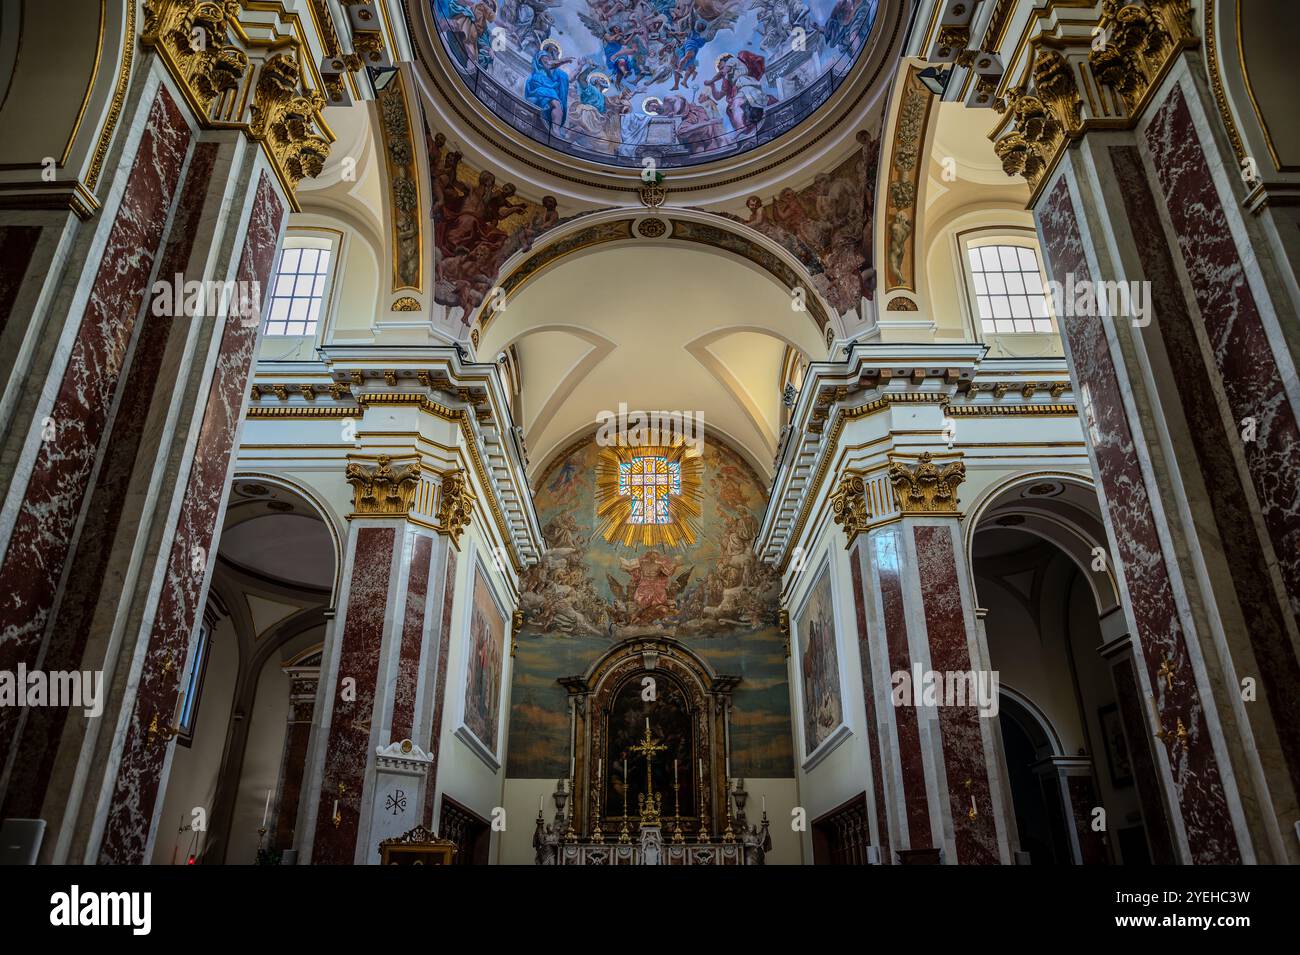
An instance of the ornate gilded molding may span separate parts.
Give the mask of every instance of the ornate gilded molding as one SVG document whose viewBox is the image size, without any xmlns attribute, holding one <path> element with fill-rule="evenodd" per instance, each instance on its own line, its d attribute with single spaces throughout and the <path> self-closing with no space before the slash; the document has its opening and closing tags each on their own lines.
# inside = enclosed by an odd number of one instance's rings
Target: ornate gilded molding
<svg viewBox="0 0 1300 955">
<path fill-rule="evenodd" d="M 1104 0 L 1093 32 L 1041 33 L 1031 39 L 1022 80 L 993 103 L 1003 118 L 990 138 L 1008 176 L 1023 176 L 1033 192 L 1030 206 L 1068 145 L 1092 128 L 1130 128 L 1144 111 L 1150 97 L 1181 52 L 1197 44 L 1188 0 Z M 1118 101 L 1112 107 L 1102 93 L 1111 89 Z"/>
<path fill-rule="evenodd" d="M 378 99 L 392 222 L 393 248 L 392 292 L 407 289 L 422 291 L 423 247 L 421 196 L 413 129 L 402 77 L 400 72 L 379 95 Z M 418 310 L 418 302 L 406 297 L 398 302 L 415 302 L 415 307 L 399 309 L 396 302 L 393 311 Z"/>
<path fill-rule="evenodd" d="M 140 43 L 158 54 L 202 125 L 209 128 L 242 129 L 254 140 L 262 144 L 294 210 L 298 212 L 295 189 L 304 178 L 318 177 L 329 154 L 331 141 L 321 115 L 326 97 L 306 83 L 303 73 L 303 41 L 297 36 L 278 36 L 270 40 L 253 38 L 239 21 L 246 9 L 236 0 L 146 0 Z"/>
<path fill-rule="evenodd" d="M 902 515 L 957 514 L 956 487 L 965 480 L 965 464 L 959 459 L 941 467 L 932 461 L 932 453 L 923 451 L 914 467 L 891 457 L 888 474 Z"/>
<path fill-rule="evenodd" d="M 418 462 L 393 468 L 387 455 L 380 455 L 375 467 L 349 460 L 346 470 L 346 480 L 354 489 L 354 516 L 372 517 L 377 516 L 405 516 L 409 513 L 420 478 L 420 466 Z"/>
<path fill-rule="evenodd" d="M 915 291 L 915 232 L 917 205 L 923 161 L 922 153 L 934 97 L 919 79 L 920 68 L 914 67 L 908 70 L 899 110 L 899 117 L 893 131 L 893 143 L 886 193 L 886 292 L 900 290 Z"/>
<path fill-rule="evenodd" d="M 846 548 L 850 547 L 858 535 L 868 529 L 871 514 L 867 505 L 865 484 L 860 474 L 850 472 L 843 475 L 837 488 L 830 498 L 831 509 L 834 523 L 843 529 L 847 538 Z"/>
<path fill-rule="evenodd" d="M 443 472 L 436 515 L 436 530 L 449 538 L 454 547 L 459 548 L 459 538 L 472 519 L 474 495 L 470 489 L 468 477 L 462 470 Z"/>
</svg>

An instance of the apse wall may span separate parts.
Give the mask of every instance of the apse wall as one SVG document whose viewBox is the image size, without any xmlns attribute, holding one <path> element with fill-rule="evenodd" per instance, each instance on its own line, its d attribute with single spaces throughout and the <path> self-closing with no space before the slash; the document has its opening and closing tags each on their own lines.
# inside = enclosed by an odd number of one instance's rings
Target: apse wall
<svg viewBox="0 0 1300 955">
<path fill-rule="evenodd" d="M 666 636 L 681 640 L 719 672 L 742 677 L 733 695 L 731 773 L 745 780 L 751 823 L 764 795 L 774 824 L 772 862 L 799 862 L 799 845 L 784 822 L 796 801 L 785 644 L 777 623 L 779 580 L 773 570 L 759 562 L 753 548 L 767 493 L 749 465 L 731 448 L 712 436 L 705 440 L 702 477 L 703 511 L 695 544 L 661 552 L 677 564 L 664 601 L 653 601 L 632 584 L 633 562 L 646 556 L 648 549 L 611 544 L 595 534 L 595 469 L 600 448 L 593 439 L 583 439 L 558 454 L 535 481 L 537 513 L 548 548 L 540 563 L 525 573 L 520 587 L 525 619 L 514 660 L 507 769 L 507 810 L 535 819 L 538 796 L 544 793 L 547 819 L 555 812 L 549 797 L 558 779 L 569 776 L 570 719 L 567 693 L 557 679 L 582 673 L 612 645 L 630 636 Z M 531 862 L 530 833 L 513 826 L 505 833 L 502 862 Z M 723 588 L 743 583 L 746 595 L 736 603 L 724 602 Z"/>
</svg>

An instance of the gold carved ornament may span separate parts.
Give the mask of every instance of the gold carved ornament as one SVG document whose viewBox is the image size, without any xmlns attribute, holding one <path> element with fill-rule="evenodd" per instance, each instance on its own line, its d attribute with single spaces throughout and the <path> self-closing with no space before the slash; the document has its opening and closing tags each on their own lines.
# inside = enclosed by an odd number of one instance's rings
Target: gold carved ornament
<svg viewBox="0 0 1300 955">
<path fill-rule="evenodd" d="M 1104 121 L 1112 129 L 1117 118 L 1131 125 L 1144 109 L 1147 98 L 1181 50 L 1197 45 L 1188 0 L 1104 0 L 1095 30 L 1091 34 L 1066 37 L 1034 37 L 1030 68 L 1022 81 L 993 104 L 1004 114 L 1004 131 L 993 145 L 1007 175 L 1024 177 L 1035 194 L 1069 142 L 1080 137 L 1094 121 Z M 1106 116 L 1104 107 L 1092 102 L 1093 116 L 1085 118 L 1079 79 L 1080 74 L 1097 86 L 1112 88 L 1124 105 L 1124 117 Z"/>
<path fill-rule="evenodd" d="M 941 467 L 933 462 L 931 452 L 921 453 L 916 465 L 911 467 L 899 461 L 891 461 L 888 476 L 894 488 L 901 514 L 957 514 L 958 500 L 956 494 L 956 487 L 965 480 L 965 464 L 960 460 L 952 462 Z"/>
<path fill-rule="evenodd" d="M 455 547 L 459 548 L 459 539 L 465 528 L 471 523 L 474 497 L 469 487 L 468 479 L 464 471 L 450 471 L 443 474 L 436 517 L 436 529 L 447 536 Z"/>
<path fill-rule="evenodd" d="M 355 516 L 405 516 L 410 510 L 419 481 L 419 463 L 405 465 L 395 468 L 391 465 L 389 456 L 381 455 L 374 467 L 355 462 L 349 462 L 346 469 L 346 481 L 353 486 Z"/>
<path fill-rule="evenodd" d="M 329 155 L 331 139 L 322 134 L 325 96 L 305 84 L 299 60 L 300 42 L 297 37 L 281 37 L 270 42 L 250 38 L 239 19 L 244 7 L 236 0 L 146 0 L 141 44 L 157 52 L 203 124 L 210 127 L 244 129 L 256 141 L 261 142 L 296 212 L 295 188 L 305 178 L 318 177 Z M 248 123 L 241 122 L 238 113 L 250 66 L 257 71 Z M 248 53 L 265 48 L 274 53 L 254 64 Z"/>
<path fill-rule="evenodd" d="M 255 140 L 266 143 L 274 159 L 287 176 L 292 191 L 305 178 L 314 178 L 319 175 L 330 152 L 330 143 L 317 132 L 316 118 L 325 104 L 324 96 L 313 90 L 301 91 L 301 74 L 296 54 L 280 52 L 267 60 L 259 75 L 254 95 L 250 133 Z"/>
<path fill-rule="evenodd" d="M 866 502 L 865 483 L 860 475 L 853 473 L 845 473 L 841 479 L 837 488 L 830 498 L 830 503 L 834 522 L 844 530 L 847 538 L 846 548 L 850 546 L 859 534 L 867 530 L 871 515 Z"/>
</svg>

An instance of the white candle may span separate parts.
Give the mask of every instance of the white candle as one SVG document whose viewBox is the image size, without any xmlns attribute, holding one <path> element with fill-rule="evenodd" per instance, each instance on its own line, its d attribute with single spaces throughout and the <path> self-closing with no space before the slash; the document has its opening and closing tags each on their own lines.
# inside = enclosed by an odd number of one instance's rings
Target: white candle
<svg viewBox="0 0 1300 955">
<path fill-rule="evenodd" d="M 543 814 L 544 808 L 544 793 L 539 795 L 539 815 Z"/>
<path fill-rule="evenodd" d="M 678 760 L 674 759 L 673 767 L 674 769 L 674 783 L 676 788 L 678 781 Z"/>
<path fill-rule="evenodd" d="M 765 795 L 761 795 L 762 806 L 762 810 L 765 814 L 766 810 L 766 799 Z"/>
<path fill-rule="evenodd" d="M 647 733 L 648 733 L 650 729 L 650 725 L 648 717 L 646 719 L 646 727 Z"/>
<path fill-rule="evenodd" d="M 333 811 L 332 815 L 337 817 L 338 813 L 338 800 L 335 798 Z"/>
<path fill-rule="evenodd" d="M 598 774 L 597 772 L 598 780 L 603 774 L 603 758 L 599 758 L 598 761 Z"/>
<path fill-rule="evenodd" d="M 272 792 L 268 788 L 262 823 L 262 828 L 266 829 L 269 815 L 269 809 Z"/>
</svg>

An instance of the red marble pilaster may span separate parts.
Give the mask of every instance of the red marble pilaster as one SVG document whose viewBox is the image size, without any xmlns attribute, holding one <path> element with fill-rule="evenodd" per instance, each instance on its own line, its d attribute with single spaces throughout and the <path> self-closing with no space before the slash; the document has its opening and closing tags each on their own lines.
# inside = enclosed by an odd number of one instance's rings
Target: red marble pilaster
<svg viewBox="0 0 1300 955">
<path fill-rule="evenodd" d="M 125 186 L 50 415 L 56 436 L 39 447 L 0 566 L 0 669 L 13 671 L 20 663 L 34 668 L 73 542 L 76 524 L 85 503 L 101 441 L 107 427 L 129 342 L 149 291 L 149 281 L 176 194 L 193 134 L 166 88 L 160 87 L 149 112 Z M 0 708 L 0 748 L 7 755 L 13 746 L 19 711 L 15 708 Z"/>
<path fill-rule="evenodd" d="M 1300 428 L 1284 387 L 1278 359 L 1264 325 L 1181 86 L 1175 86 L 1144 134 L 1216 367 L 1219 388 L 1237 423 L 1251 417 L 1255 422 L 1255 438 L 1243 444 L 1246 463 L 1289 598 L 1291 615 L 1300 623 Z M 1289 648 L 1289 671 L 1284 694 L 1293 701 L 1300 700 L 1300 680 L 1296 679 L 1295 649 Z M 1295 717 L 1279 715 L 1277 722 L 1300 732 Z M 1271 661 L 1260 660 L 1265 669 L 1282 662 L 1273 653 Z"/>
<path fill-rule="evenodd" d="M 1247 491 L 1233 457 L 1233 445 L 1243 445 L 1247 461 L 1300 455 L 1289 406 L 1227 230 L 1222 211 L 1216 204 L 1210 223 L 1199 223 L 1200 228 L 1223 228 L 1227 249 L 1215 238 L 1224 267 L 1224 293 L 1244 291 L 1246 301 L 1198 301 L 1217 364 L 1208 368 L 1175 268 L 1171 248 L 1160 225 L 1160 215 L 1137 148 L 1128 146 L 1108 150 L 1153 302 L 1161 303 L 1156 325 L 1172 366 L 1179 371 L 1173 378 L 1204 484 L 1214 495 L 1213 517 L 1239 605 L 1250 609 L 1249 637 L 1292 784 L 1300 793 L 1300 664 L 1287 632 L 1284 612 L 1267 574 L 1259 573 L 1266 560 L 1256 534 Z M 1271 512 L 1275 546 L 1288 547 L 1281 565 L 1285 576 L 1300 559 L 1295 531 L 1287 526 L 1300 520 L 1300 486 L 1275 487 L 1270 476 L 1262 486 L 1257 468 L 1251 470 L 1268 525 Z M 1236 423 L 1249 415 L 1268 425 L 1255 441 L 1242 444 Z M 1179 89 L 1159 116 L 1163 117 L 1175 106 L 1187 124 L 1174 122 L 1181 135 L 1196 142 Z M 1218 202 L 1208 179 L 1203 190 L 1177 197 L 1179 201 Z M 1226 423 L 1216 400 L 1217 382 L 1233 407 L 1233 419 Z M 1197 145 L 1194 154 L 1182 161 L 1209 176 Z M 1209 264 L 1187 261 L 1188 272 L 1196 280 Z M 1253 375 L 1249 388 L 1234 376 Z M 1168 206 L 1172 221 L 1187 218 Z M 1202 253 L 1183 246 L 1184 258 Z M 1228 322 L 1229 305 L 1237 312 L 1236 320 Z"/>
<path fill-rule="evenodd" d="M 866 607 L 866 596 L 863 585 L 862 563 L 868 558 L 865 552 L 865 538 L 859 536 L 855 542 L 850 557 L 850 563 L 858 636 L 858 645 L 867 723 L 869 757 L 872 770 L 873 794 L 878 830 L 872 841 L 879 846 L 882 864 L 892 864 L 893 860 L 886 802 L 884 791 L 885 785 L 881 756 L 881 736 L 877 719 L 875 690 Z"/>
<path fill-rule="evenodd" d="M 998 864 L 1000 858 L 981 718 L 977 706 L 939 705 L 938 718 L 958 864 Z M 957 574 L 956 549 L 960 540 L 956 520 L 946 524 L 913 526 L 931 669 L 939 673 L 974 672 L 979 669 L 971 655 L 968 640 L 968 620 Z"/>
<path fill-rule="evenodd" d="M 905 845 L 898 848 L 914 849 L 934 849 L 930 820 L 930 811 L 916 709 L 911 706 L 893 706 L 892 711 L 896 733 L 907 830 Z M 896 530 L 888 529 L 872 536 L 873 558 L 877 585 L 881 593 L 887 654 L 891 673 L 904 672 L 911 674 L 912 663 L 903 590 L 900 551 L 901 541 Z"/>
<path fill-rule="evenodd" d="M 433 758 L 428 770 L 424 814 L 428 828 L 434 829 L 433 816 L 444 714 L 447 677 L 447 667 L 451 634 L 451 619 L 455 588 L 457 557 L 455 549 L 448 547 L 447 551 L 446 572 L 442 597 L 437 656 L 437 668 L 432 706 L 433 719 L 430 744 L 427 750 Z"/>
<path fill-rule="evenodd" d="M 56 616 L 46 646 L 42 667 L 51 671 L 80 669 L 94 617 L 104 599 L 117 600 L 116 581 L 108 579 L 108 570 L 136 464 L 151 415 L 169 337 L 179 323 L 169 315 L 157 316 L 147 307 L 139 335 L 132 349 L 118 408 L 98 472 Z M 27 715 L 4 804 L 3 815 L 39 817 L 68 712 L 65 708 L 32 708 Z M 209 192 L 218 145 L 205 141 L 195 145 L 157 274 L 168 276 L 185 271 L 193 249 L 198 220 Z"/>
<path fill-rule="evenodd" d="M 1079 382 L 1086 429 L 1091 437 L 1094 462 L 1114 539 L 1118 568 L 1124 577 L 1150 685 L 1158 688 L 1158 708 L 1171 733 L 1165 746 L 1193 861 L 1208 864 L 1241 862 L 1241 855 L 1230 818 L 1220 770 L 1207 731 L 1205 717 L 1188 652 L 1183 623 L 1174 598 L 1171 576 L 1156 528 L 1156 518 L 1139 461 L 1103 319 L 1066 314 L 1060 318 L 1073 379 Z M 1064 285 L 1068 275 L 1095 281 L 1088 265 L 1067 179 L 1062 175 L 1046 195 L 1037 213 L 1053 278 Z M 1171 731 L 1181 717 L 1189 735 L 1185 745 Z M 1171 687 L 1158 672 L 1166 659 L 1171 675 Z"/>
<path fill-rule="evenodd" d="M 368 526 L 357 528 L 351 578 L 348 584 L 346 617 L 339 637 L 341 644 L 338 669 L 332 689 L 333 699 L 312 854 L 312 864 L 353 864 L 358 836 L 363 786 L 370 753 L 370 740 L 394 549 L 397 526 Z M 338 825 L 334 821 L 336 804 L 338 809 Z"/>
<path fill-rule="evenodd" d="M 408 570 L 408 582 L 399 652 L 398 671 L 394 694 L 394 704 L 391 735 L 393 741 L 410 738 L 413 732 L 415 707 L 421 664 L 426 600 L 428 588 L 432 541 L 428 535 L 420 534 L 414 537 L 411 561 Z"/>
<path fill-rule="evenodd" d="M 279 792 L 274 830 L 274 846 L 281 851 L 292 848 L 295 843 L 298 812 L 310 739 L 316 692 L 319 676 L 317 671 L 309 675 L 294 675 L 291 679 L 290 709 L 279 781 Z"/>
<path fill-rule="evenodd" d="M 144 859 L 167 747 L 148 732 L 153 721 L 169 726 L 174 713 L 179 684 L 202 598 L 207 586 L 220 517 L 227 495 L 233 452 L 260 332 L 260 320 L 231 316 L 226 319 L 199 432 L 168 557 L 163 587 L 154 617 L 125 739 L 100 851 L 101 863 L 139 863 Z M 243 248 L 235 280 L 264 289 L 269 282 L 285 208 L 266 172 L 262 172 L 253 200 Z"/>
</svg>

